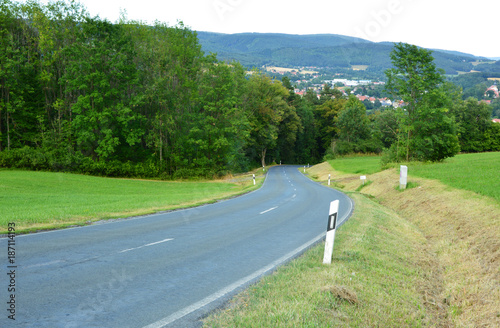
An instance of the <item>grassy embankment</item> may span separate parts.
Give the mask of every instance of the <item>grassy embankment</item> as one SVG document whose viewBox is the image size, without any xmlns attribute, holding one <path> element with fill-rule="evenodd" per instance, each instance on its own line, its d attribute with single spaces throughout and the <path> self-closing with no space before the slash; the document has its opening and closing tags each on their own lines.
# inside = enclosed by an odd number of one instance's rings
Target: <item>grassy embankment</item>
<svg viewBox="0 0 500 328">
<path fill-rule="evenodd" d="M 251 175 L 241 176 L 237 179 L 231 180 L 173 182 L 104 178 L 72 174 L 7 170 L 0 170 L 0 234 L 6 233 L 8 222 L 15 222 L 17 233 L 60 228 L 76 225 L 84 225 L 98 220 L 142 215 L 179 208 L 189 207 L 212 202 L 256 189 L 263 181 L 262 170 L 256 170 L 258 184 L 254 188 Z"/>
<path fill-rule="evenodd" d="M 409 164 L 409 181 L 412 188 L 402 191 L 398 190 L 399 178 L 398 168 L 380 171 L 379 157 L 360 157 L 337 160 L 310 168 L 307 174 L 324 184 L 331 173 L 335 186 L 350 194 L 357 204 L 353 216 L 337 233 L 332 266 L 322 265 L 323 243 L 235 298 L 228 308 L 210 317 L 205 326 L 216 327 L 493 327 L 500 327 L 500 199 L 500 177 L 496 172 L 500 157 L 500 153 L 461 155 L 440 164 Z M 368 175 L 368 182 L 363 188 L 358 175 Z"/>
</svg>

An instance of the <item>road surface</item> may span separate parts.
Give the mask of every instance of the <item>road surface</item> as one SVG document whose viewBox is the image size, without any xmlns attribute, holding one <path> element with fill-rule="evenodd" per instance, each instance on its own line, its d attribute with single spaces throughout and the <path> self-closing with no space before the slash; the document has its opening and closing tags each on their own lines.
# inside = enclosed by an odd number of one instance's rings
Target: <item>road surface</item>
<svg viewBox="0 0 500 328">
<path fill-rule="evenodd" d="M 258 190 L 237 198 L 195 208 L 82 227 L 16 237 L 15 300 L 15 321 L 8 319 L 9 284 L 6 237 L 0 240 L 3 259 L 1 285 L 2 314 L 0 320 L 0 327 L 87 327 L 145 327 L 149 328 L 170 327 L 200 327 L 202 318 L 247 286 L 324 238 L 328 217 L 329 201 L 340 199 L 339 222 L 345 221 L 352 210 L 352 201 L 344 194 L 311 181 L 294 166 L 278 166 L 270 169 L 264 185 Z"/>
</svg>

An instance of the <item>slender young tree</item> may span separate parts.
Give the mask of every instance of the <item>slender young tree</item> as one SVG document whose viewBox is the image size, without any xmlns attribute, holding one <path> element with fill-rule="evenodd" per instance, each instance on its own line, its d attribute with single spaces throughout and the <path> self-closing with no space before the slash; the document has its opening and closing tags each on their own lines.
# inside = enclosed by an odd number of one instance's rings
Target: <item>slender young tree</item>
<svg viewBox="0 0 500 328">
<path fill-rule="evenodd" d="M 406 105 L 399 114 L 400 132 L 405 134 L 406 162 L 412 158 L 423 160 L 440 160 L 454 155 L 458 150 L 458 140 L 453 136 L 455 128 L 453 120 L 448 117 L 449 100 L 445 91 L 440 87 L 444 80 L 441 70 L 437 69 L 430 51 L 409 44 L 399 43 L 394 46 L 391 57 L 394 68 L 387 70 L 386 73 L 388 80 L 386 88 L 394 97 L 402 99 Z M 427 149 L 429 147 L 439 149 L 438 154 Z"/>
</svg>

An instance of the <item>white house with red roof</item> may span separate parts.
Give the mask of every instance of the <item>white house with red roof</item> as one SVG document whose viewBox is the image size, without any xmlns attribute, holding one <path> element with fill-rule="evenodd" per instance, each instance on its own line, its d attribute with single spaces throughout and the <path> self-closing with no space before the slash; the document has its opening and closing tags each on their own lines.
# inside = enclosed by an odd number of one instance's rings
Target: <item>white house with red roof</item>
<svg viewBox="0 0 500 328">
<path fill-rule="evenodd" d="M 488 92 L 491 91 L 494 93 L 493 98 L 499 98 L 500 96 L 498 88 L 496 84 L 495 82 L 495 84 L 489 87 L 485 92 L 484 96 L 488 96 Z"/>
</svg>

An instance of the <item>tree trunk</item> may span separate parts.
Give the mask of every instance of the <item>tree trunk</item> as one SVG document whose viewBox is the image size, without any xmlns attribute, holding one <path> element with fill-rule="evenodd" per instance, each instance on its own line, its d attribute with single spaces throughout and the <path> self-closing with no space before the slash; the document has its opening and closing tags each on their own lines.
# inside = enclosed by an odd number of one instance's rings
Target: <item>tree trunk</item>
<svg viewBox="0 0 500 328">
<path fill-rule="evenodd" d="M 10 150 L 10 130 L 9 117 L 9 113 L 7 110 L 7 117 L 6 121 L 7 125 L 6 124 L 7 128 L 7 150 Z"/>
<path fill-rule="evenodd" d="M 265 167 L 265 158 L 267 150 L 267 148 L 263 148 L 262 151 L 261 156 L 262 166 Z"/>
<path fill-rule="evenodd" d="M 0 107 L 0 153 L 3 149 L 2 148 L 2 138 L 3 140 L 2 133 L 2 121 L 1 123 L 2 111 Z"/>
<path fill-rule="evenodd" d="M 408 163 L 409 161 L 409 152 L 410 136 L 410 130 L 408 131 L 407 144 L 406 160 Z"/>
<path fill-rule="evenodd" d="M 163 136 L 162 125 L 163 127 L 161 120 L 160 121 L 160 144 L 159 148 L 160 158 L 160 164 L 163 160 Z"/>
</svg>

